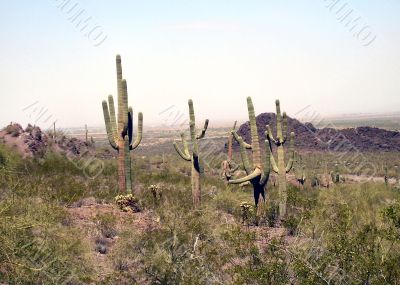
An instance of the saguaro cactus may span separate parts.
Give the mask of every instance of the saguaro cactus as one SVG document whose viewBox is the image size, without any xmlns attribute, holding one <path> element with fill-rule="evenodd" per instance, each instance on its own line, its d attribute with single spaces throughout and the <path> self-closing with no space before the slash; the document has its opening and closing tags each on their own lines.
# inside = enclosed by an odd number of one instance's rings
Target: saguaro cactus
<svg viewBox="0 0 400 285">
<path fill-rule="evenodd" d="M 336 184 L 341 182 L 341 178 L 339 168 L 339 164 L 337 163 L 335 163 L 335 167 L 334 170 L 331 175 L 333 183 L 335 183 Z"/>
<path fill-rule="evenodd" d="M 232 129 L 229 133 L 228 138 L 228 149 L 227 160 L 223 161 L 221 165 L 222 174 L 223 180 L 224 178 L 227 182 L 231 179 L 235 172 L 239 167 L 233 160 L 233 152 L 232 148 L 233 140 L 233 136 L 232 132 L 234 132 L 236 127 L 237 121 L 235 121 Z"/>
<path fill-rule="evenodd" d="M 250 182 L 253 187 L 253 191 L 256 209 L 258 206 L 260 194 L 265 202 L 265 187 L 268 181 L 270 173 L 270 153 L 269 148 L 265 147 L 266 155 L 262 156 L 259 141 L 254 108 L 251 97 L 247 97 L 247 104 L 250 124 L 251 136 L 251 144 L 246 143 L 241 136 L 239 136 L 235 130 L 231 131 L 235 139 L 239 143 L 242 162 L 247 175 L 247 176 L 229 181 L 230 184 L 240 184 Z M 252 155 L 252 166 L 250 163 L 246 149 L 251 149 Z"/>
<path fill-rule="evenodd" d="M 131 107 L 128 108 L 128 100 L 127 83 L 125 79 L 122 79 L 122 71 L 121 58 L 118 54 L 116 57 L 117 83 L 118 95 L 118 121 L 116 118 L 113 96 L 111 95 L 108 96 L 108 105 L 106 99 L 102 102 L 104 118 L 105 122 L 108 139 L 113 148 L 118 151 L 118 176 L 119 190 L 122 192 L 127 191 L 125 192 L 132 193 L 132 181 L 131 160 L 130 151 L 136 149 L 139 145 L 142 138 L 143 120 L 143 116 L 140 111 L 138 115 L 138 127 L 136 139 L 133 142 L 133 112 Z"/>
<path fill-rule="evenodd" d="M 270 150 L 272 151 L 272 144 L 275 144 L 277 148 L 277 158 L 278 162 L 277 164 L 272 154 L 270 158 L 273 171 L 278 174 L 279 196 L 279 216 L 281 220 L 285 218 L 286 212 L 287 191 L 286 180 L 286 175 L 291 169 L 293 165 L 294 155 L 294 132 L 290 132 L 289 155 L 289 160 L 286 166 L 285 161 L 284 146 L 287 141 L 287 117 L 285 112 L 283 112 L 283 118 L 281 115 L 280 104 L 279 100 L 276 100 L 276 107 L 277 135 L 275 139 L 273 136 L 272 131 L 269 125 L 267 127 L 267 139 L 269 143 Z"/>
<path fill-rule="evenodd" d="M 88 129 L 86 123 L 85 126 L 85 141 L 87 145 L 89 141 L 88 140 Z"/>
<path fill-rule="evenodd" d="M 388 169 L 387 165 L 385 164 L 383 168 L 384 170 L 384 181 L 386 186 L 388 186 L 389 182 Z"/>
<path fill-rule="evenodd" d="M 184 132 L 181 133 L 181 138 L 183 149 L 182 151 L 175 141 L 173 144 L 175 149 L 182 159 L 191 162 L 192 167 L 191 172 L 192 195 L 193 199 L 193 204 L 195 208 L 199 207 L 201 202 L 201 194 L 200 175 L 204 172 L 203 167 L 200 162 L 199 153 L 199 149 L 198 140 L 204 138 L 208 127 L 209 120 L 206 118 L 203 129 L 200 134 L 196 134 L 195 116 L 193 102 L 190 98 L 188 101 L 189 109 L 189 115 L 190 119 L 189 123 L 191 144 L 192 149 L 191 153 L 190 153 L 187 141 Z"/>
</svg>

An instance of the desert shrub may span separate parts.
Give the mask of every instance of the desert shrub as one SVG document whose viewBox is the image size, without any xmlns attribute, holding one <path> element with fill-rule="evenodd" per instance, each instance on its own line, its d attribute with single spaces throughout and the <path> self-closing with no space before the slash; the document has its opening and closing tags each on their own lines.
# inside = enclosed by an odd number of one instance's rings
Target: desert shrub
<svg viewBox="0 0 400 285">
<path fill-rule="evenodd" d="M 296 278 L 300 284 L 324 284 L 328 283 L 335 284 L 395 284 L 400 276 L 400 270 L 394 264 L 400 260 L 399 248 L 400 244 L 398 239 L 390 239 L 388 233 L 395 232 L 396 211 L 395 206 L 386 208 L 387 198 L 395 195 L 378 183 L 361 185 L 336 187 L 320 193 L 317 206 L 311 211 L 311 217 L 307 224 L 301 224 L 303 234 L 291 248 L 291 252 L 294 257 L 293 267 L 296 274 Z M 316 229 L 316 234 L 307 239 L 307 229 Z M 388 226 L 389 222 L 382 219 L 390 219 L 394 223 Z"/>
<path fill-rule="evenodd" d="M 49 152 L 41 159 L 26 159 L 24 165 L 24 170 L 33 175 L 37 176 L 44 175 L 52 175 L 56 174 L 71 175 L 76 175 L 83 176 L 83 172 L 74 164 L 72 160 L 70 160 L 64 156 L 53 152 Z"/>
<path fill-rule="evenodd" d="M 283 223 L 284 227 L 288 230 L 288 235 L 293 236 L 297 233 L 297 229 L 300 221 L 299 218 L 298 218 L 294 216 L 290 216 L 286 218 Z"/>
<path fill-rule="evenodd" d="M 7 158 L 4 152 L 0 150 L 0 167 L 2 167 L 6 166 Z"/>
<path fill-rule="evenodd" d="M 289 280 L 289 274 L 286 257 L 283 248 L 284 241 L 282 240 L 273 239 L 261 249 L 257 244 L 257 237 L 254 231 L 245 231 L 240 228 L 236 227 L 227 232 L 225 237 L 228 244 L 234 251 L 236 257 L 230 265 L 229 270 L 233 277 L 233 284 L 288 284 Z"/>
<path fill-rule="evenodd" d="M 105 214 L 97 214 L 95 218 L 95 222 L 97 225 L 97 227 L 102 235 L 103 236 L 107 238 L 112 238 L 116 236 L 117 235 L 116 222 L 116 218 L 113 214 L 107 213 L 103 213 Z"/>
<path fill-rule="evenodd" d="M 152 284 L 212 284 L 212 280 L 221 280 L 220 271 L 223 261 L 220 256 L 224 255 L 223 249 L 224 245 L 214 232 L 215 228 L 215 217 L 209 213 L 193 211 L 187 212 L 169 208 L 165 208 L 158 211 L 161 226 L 150 231 L 139 233 L 133 231 L 121 233 L 120 238 L 121 242 L 113 252 L 114 262 L 119 273 L 115 275 L 113 282 L 125 283 L 128 279 L 139 284 L 147 283 Z"/>
<path fill-rule="evenodd" d="M 268 226 L 273 227 L 275 227 L 277 223 L 279 220 L 279 208 L 277 204 L 275 203 L 267 203 L 267 206 L 265 212 L 265 216 Z"/>
<path fill-rule="evenodd" d="M 247 193 L 232 193 L 231 191 L 227 190 L 222 190 L 224 191 L 219 191 L 216 196 L 213 200 L 212 202 L 216 209 L 227 213 L 233 215 L 239 220 L 241 219 L 241 210 L 240 206 L 243 201 L 243 200 L 249 202 L 247 203 L 252 204 L 251 199 Z"/>
<path fill-rule="evenodd" d="M 14 199 L 0 201 L 0 255 L 0 280 L 10 284 L 79 284 L 91 281 L 90 275 L 92 273 L 85 255 L 88 249 L 82 241 L 80 233 L 75 229 L 63 225 L 63 221 L 67 218 L 66 212 L 61 208 L 52 204 L 47 204 L 38 199 L 18 199 L 14 196 Z"/>
</svg>

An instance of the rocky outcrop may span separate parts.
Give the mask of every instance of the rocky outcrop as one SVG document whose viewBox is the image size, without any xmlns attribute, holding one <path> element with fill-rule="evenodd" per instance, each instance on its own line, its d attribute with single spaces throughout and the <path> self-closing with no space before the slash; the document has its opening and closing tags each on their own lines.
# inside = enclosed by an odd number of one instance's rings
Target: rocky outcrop
<svg viewBox="0 0 400 285">
<path fill-rule="evenodd" d="M 0 139 L 7 145 L 16 149 L 24 156 L 41 158 L 49 151 L 54 151 L 59 153 L 77 156 L 91 150 L 93 147 L 89 144 L 76 138 L 69 138 L 64 135 L 60 134 L 54 139 L 52 135 L 49 135 L 36 126 L 28 125 L 24 130 L 21 125 L 17 123 L 11 123 L 0 132 Z"/>
<path fill-rule="evenodd" d="M 307 150 L 330 151 L 393 151 L 400 151 L 400 132 L 392 131 L 371 127 L 362 127 L 342 129 L 337 129 L 328 127 L 319 129 L 314 126 L 310 123 L 302 123 L 296 119 L 288 117 L 288 129 L 295 132 L 295 144 L 297 148 Z M 275 133 L 276 119 L 275 113 L 262 113 L 256 117 L 259 134 L 261 141 L 265 140 L 265 135 L 266 125 L 270 125 Z M 249 121 L 240 126 L 238 133 L 243 137 L 246 142 L 250 142 L 250 130 Z"/>
</svg>

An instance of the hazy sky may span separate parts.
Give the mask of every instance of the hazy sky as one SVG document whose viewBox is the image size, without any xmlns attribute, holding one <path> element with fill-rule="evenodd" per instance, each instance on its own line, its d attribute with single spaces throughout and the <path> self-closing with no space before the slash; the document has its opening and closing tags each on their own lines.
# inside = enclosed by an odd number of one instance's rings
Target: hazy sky
<svg viewBox="0 0 400 285">
<path fill-rule="evenodd" d="M 176 1 L 147 0 L 143 1 L 53 0 L 23 1 L 0 1 L 0 74 L 1 82 L 0 127 L 16 120 L 24 125 L 30 121 L 42 126 L 47 126 L 46 118 L 57 119 L 59 126 L 101 126 L 103 122 L 101 102 L 109 93 L 116 95 L 115 54 L 122 55 L 124 76 L 128 83 L 130 105 L 137 111 L 143 111 L 146 125 L 172 121 L 176 113 L 187 114 L 187 98 L 193 98 L 197 119 L 209 118 L 211 122 L 247 119 L 246 96 L 252 96 L 257 113 L 274 111 L 274 99 L 279 98 L 283 107 L 291 116 L 309 104 L 315 112 L 330 115 L 334 114 L 400 111 L 400 0 L 339 1 L 332 7 L 334 0 L 294 1 L 283 0 L 269 1 L 220 0 Z"/>
</svg>

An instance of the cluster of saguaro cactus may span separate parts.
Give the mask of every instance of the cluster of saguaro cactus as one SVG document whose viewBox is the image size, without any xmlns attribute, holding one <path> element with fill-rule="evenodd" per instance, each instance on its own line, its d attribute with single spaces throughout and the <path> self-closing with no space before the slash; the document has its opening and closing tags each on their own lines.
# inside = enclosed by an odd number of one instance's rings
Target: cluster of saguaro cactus
<svg viewBox="0 0 400 285">
<path fill-rule="evenodd" d="M 192 167 L 191 170 L 191 178 L 192 190 L 193 204 L 195 208 L 199 207 L 201 202 L 201 192 L 200 177 L 204 170 L 201 164 L 199 154 L 199 149 L 198 140 L 202 139 L 205 135 L 207 130 L 209 121 L 205 119 L 205 123 L 203 129 L 200 134 L 196 133 L 195 117 L 193 103 L 191 99 L 188 101 L 189 109 L 189 115 L 190 119 L 189 124 L 191 144 L 192 149 L 190 153 L 189 148 L 184 132 L 181 133 L 181 138 L 183 149 L 184 150 L 180 149 L 175 141 L 174 144 L 175 149 L 182 159 L 191 162 Z"/>
<path fill-rule="evenodd" d="M 104 118 L 105 122 L 108 139 L 113 148 L 118 151 L 118 178 L 119 190 L 122 192 L 126 191 L 126 192 L 131 193 L 132 189 L 132 181 L 131 160 L 130 151 L 136 149 L 139 145 L 142 139 L 143 117 L 142 113 L 138 113 L 138 127 L 136 139 L 133 142 L 133 112 L 131 107 L 128 108 L 128 101 L 127 82 L 122 76 L 122 71 L 121 58 L 118 54 L 116 57 L 117 83 L 118 95 L 118 117 L 116 117 L 113 95 L 108 95 L 108 105 L 106 99 L 102 102 Z"/>
<path fill-rule="evenodd" d="M 289 159 L 287 164 L 285 166 L 285 159 L 284 146 L 287 141 L 287 117 L 285 112 L 281 116 L 280 104 L 279 100 L 276 100 L 276 117 L 277 127 L 276 125 L 277 135 L 275 139 L 273 136 L 272 131 L 269 125 L 267 127 L 267 139 L 269 143 L 270 150 L 272 151 L 272 144 L 276 145 L 277 149 L 277 158 L 278 162 L 276 163 L 273 155 L 271 153 L 270 157 L 272 169 L 274 172 L 278 174 L 279 204 L 279 216 L 281 220 L 285 218 L 286 212 L 287 191 L 286 180 L 286 175 L 291 169 L 293 165 L 294 157 L 294 132 L 290 132 L 289 155 Z"/>
<path fill-rule="evenodd" d="M 227 160 L 224 160 L 221 165 L 222 177 L 224 180 L 228 181 L 232 178 L 234 174 L 239 167 L 233 160 L 233 152 L 232 148 L 233 142 L 233 136 L 232 132 L 234 132 L 236 127 L 237 121 L 235 121 L 232 130 L 229 132 L 228 137 L 228 142 L 227 147 L 228 149 Z"/>
<path fill-rule="evenodd" d="M 295 152 L 295 163 L 296 161 L 295 168 L 295 173 L 296 179 L 300 185 L 304 185 L 306 180 L 305 166 L 301 155 L 297 152 Z"/>
<path fill-rule="evenodd" d="M 268 181 L 270 173 L 270 156 L 271 154 L 269 149 L 266 144 L 265 151 L 265 155 L 262 155 L 259 143 L 258 129 L 257 128 L 254 107 L 250 96 L 247 100 L 248 113 L 249 117 L 251 134 L 251 144 L 246 143 L 241 136 L 239 136 L 235 130 L 231 131 L 235 139 L 239 144 L 242 162 L 247 175 L 241 178 L 228 180 L 230 184 L 240 184 L 250 182 L 253 187 L 254 198 L 256 207 L 257 209 L 261 195 L 265 203 L 265 187 Z M 247 153 L 247 149 L 251 149 L 252 155 L 252 166 L 250 163 Z"/>
</svg>

